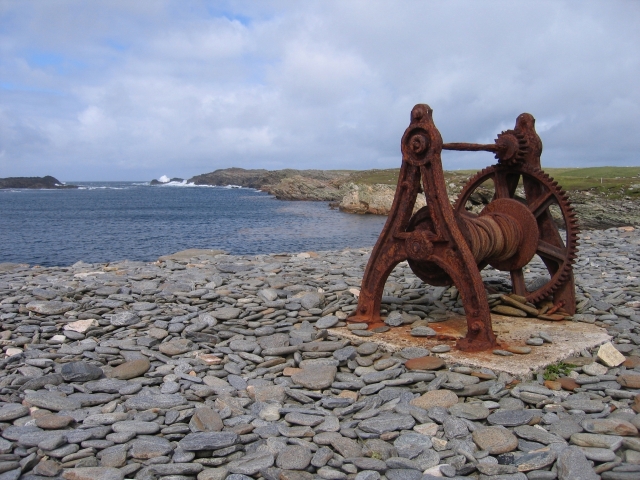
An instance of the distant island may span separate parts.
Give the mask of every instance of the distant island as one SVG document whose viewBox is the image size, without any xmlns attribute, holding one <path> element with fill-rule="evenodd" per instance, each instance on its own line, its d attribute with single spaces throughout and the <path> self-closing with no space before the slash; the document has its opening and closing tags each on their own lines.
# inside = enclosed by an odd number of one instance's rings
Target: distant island
<svg viewBox="0 0 640 480">
<path fill-rule="evenodd" d="M 43 177 L 14 177 L 0 178 L 0 189 L 74 189 L 79 187 L 72 185 L 67 185 L 52 176 L 45 176 Z"/>
<path fill-rule="evenodd" d="M 348 213 L 387 215 L 392 205 L 400 169 L 342 170 L 306 170 L 286 169 L 278 170 L 227 168 L 195 176 L 187 180 L 164 177 L 150 182 L 153 186 L 172 182 L 218 186 L 237 186 L 262 190 L 282 200 L 328 201 L 332 207 Z M 640 167 L 589 167 L 585 168 L 553 168 L 544 170 L 569 192 L 570 199 L 577 213 L 582 229 L 601 229 L 619 226 L 640 224 L 640 211 L 637 207 L 640 199 Z M 472 170 L 444 171 L 450 203 L 454 202 L 465 184 L 478 171 Z M 480 206 L 491 200 L 492 192 L 479 191 L 470 199 Z M 417 206 L 424 206 L 424 196 L 419 195 Z"/>
</svg>

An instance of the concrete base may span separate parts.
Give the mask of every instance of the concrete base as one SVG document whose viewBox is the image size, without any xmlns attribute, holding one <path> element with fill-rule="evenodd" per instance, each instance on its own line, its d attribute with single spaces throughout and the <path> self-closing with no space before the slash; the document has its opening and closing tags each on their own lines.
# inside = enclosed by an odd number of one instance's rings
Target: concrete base
<svg viewBox="0 0 640 480">
<path fill-rule="evenodd" d="M 466 335 L 466 317 L 452 314 L 448 321 L 428 324 L 439 334 L 435 337 L 411 337 L 409 325 L 391 328 L 388 332 L 375 334 L 371 337 L 361 337 L 353 334 L 345 327 L 330 329 L 332 334 L 349 340 L 356 345 L 369 341 L 377 343 L 386 351 L 395 352 L 407 347 L 421 347 L 429 349 L 437 345 L 447 344 L 451 347 L 450 352 L 435 354 L 449 363 L 478 368 L 489 368 L 498 372 L 504 372 L 523 378 L 529 377 L 535 372 L 547 366 L 558 362 L 583 350 L 603 344 L 611 339 L 605 330 L 594 325 L 578 322 L 564 321 L 554 322 L 531 318 L 510 317 L 492 314 L 493 329 L 500 345 L 496 348 L 502 350 L 514 346 L 526 346 L 526 340 L 535 332 L 544 332 L 552 338 L 554 343 L 546 343 L 541 346 L 531 346 L 531 353 L 522 355 L 502 356 L 493 354 L 492 350 L 473 353 L 458 351 L 455 346 L 455 341 Z"/>
</svg>

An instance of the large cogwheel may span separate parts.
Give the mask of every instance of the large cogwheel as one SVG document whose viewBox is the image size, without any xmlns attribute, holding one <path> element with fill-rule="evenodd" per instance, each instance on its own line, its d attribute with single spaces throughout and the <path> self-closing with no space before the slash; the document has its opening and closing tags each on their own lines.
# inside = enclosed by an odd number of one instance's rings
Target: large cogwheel
<svg viewBox="0 0 640 480">
<path fill-rule="evenodd" d="M 572 265 L 577 257 L 579 228 L 575 213 L 569 202 L 566 192 L 559 187 L 557 182 L 541 170 L 526 164 L 507 165 L 499 164 L 485 168 L 472 177 L 462 190 L 454 206 L 456 216 L 465 212 L 471 196 L 482 186 L 490 188 L 489 180 L 493 183 L 494 200 L 500 198 L 514 198 L 525 204 L 536 218 L 539 231 L 537 254 L 543 261 L 551 277 L 549 281 L 529 291 L 525 283 L 524 272 L 526 267 L 510 271 L 513 293 L 526 297 L 529 302 L 537 302 L 549 296 L 572 275 Z M 525 193 L 524 199 L 515 195 L 520 181 Z M 556 224 L 556 220 L 562 220 L 565 232 L 563 236 Z M 553 219 L 552 210 L 556 212 L 560 218 Z"/>
</svg>

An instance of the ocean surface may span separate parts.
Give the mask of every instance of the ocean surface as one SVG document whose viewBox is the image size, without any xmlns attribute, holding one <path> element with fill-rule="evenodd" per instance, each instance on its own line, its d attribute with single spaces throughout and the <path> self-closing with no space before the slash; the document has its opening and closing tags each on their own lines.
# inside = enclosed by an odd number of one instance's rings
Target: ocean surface
<svg viewBox="0 0 640 480">
<path fill-rule="evenodd" d="M 265 193 L 249 189 L 178 185 L 151 186 L 141 182 L 73 182 L 82 188 L 75 190 L 0 190 L 0 262 L 24 263 L 48 266 L 66 266 L 81 260 L 90 263 L 102 263 L 125 259 L 152 261 L 163 255 L 190 248 L 219 249 L 232 254 L 290 253 L 373 246 L 387 217 L 347 214 L 330 209 L 327 202 L 280 201 Z"/>
</svg>

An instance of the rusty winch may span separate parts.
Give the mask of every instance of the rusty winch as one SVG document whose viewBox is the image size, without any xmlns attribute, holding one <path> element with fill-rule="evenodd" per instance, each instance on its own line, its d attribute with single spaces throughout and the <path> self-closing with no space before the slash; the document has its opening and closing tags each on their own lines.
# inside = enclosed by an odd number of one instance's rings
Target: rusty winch
<svg viewBox="0 0 640 480">
<path fill-rule="evenodd" d="M 532 303 L 551 298 L 570 314 L 575 313 L 575 292 L 572 264 L 576 257 L 578 229 L 575 214 L 565 193 L 554 180 L 540 169 L 541 141 L 535 130 L 533 116 L 525 113 L 518 116 L 514 129 L 499 133 L 494 144 L 444 143 L 432 119 L 432 110 L 428 105 L 418 104 L 411 111 L 411 121 L 401 140 L 402 162 L 395 197 L 386 223 L 374 248 L 364 274 L 357 309 L 349 322 L 366 322 L 370 329 L 381 325 L 380 306 L 386 280 L 395 266 L 406 260 L 412 270 L 422 281 L 435 286 L 456 285 L 462 301 L 467 319 L 467 335 L 457 342 L 457 348 L 466 351 L 479 351 L 495 347 L 497 343 L 492 327 L 490 309 L 480 271 L 489 265 L 498 270 L 510 272 L 512 291 Z M 443 150 L 492 151 L 499 162 L 479 172 L 465 185 L 453 207 L 448 200 L 440 154 Z M 524 273 L 527 266 L 537 254 L 541 258 L 550 276 L 545 283 L 528 290 Z M 488 184 L 493 186 L 491 201 L 477 214 L 467 210 L 468 202 Z M 413 214 L 417 195 L 423 191 L 427 205 Z M 556 220 L 564 221 L 563 232 L 557 227 Z"/>
</svg>

